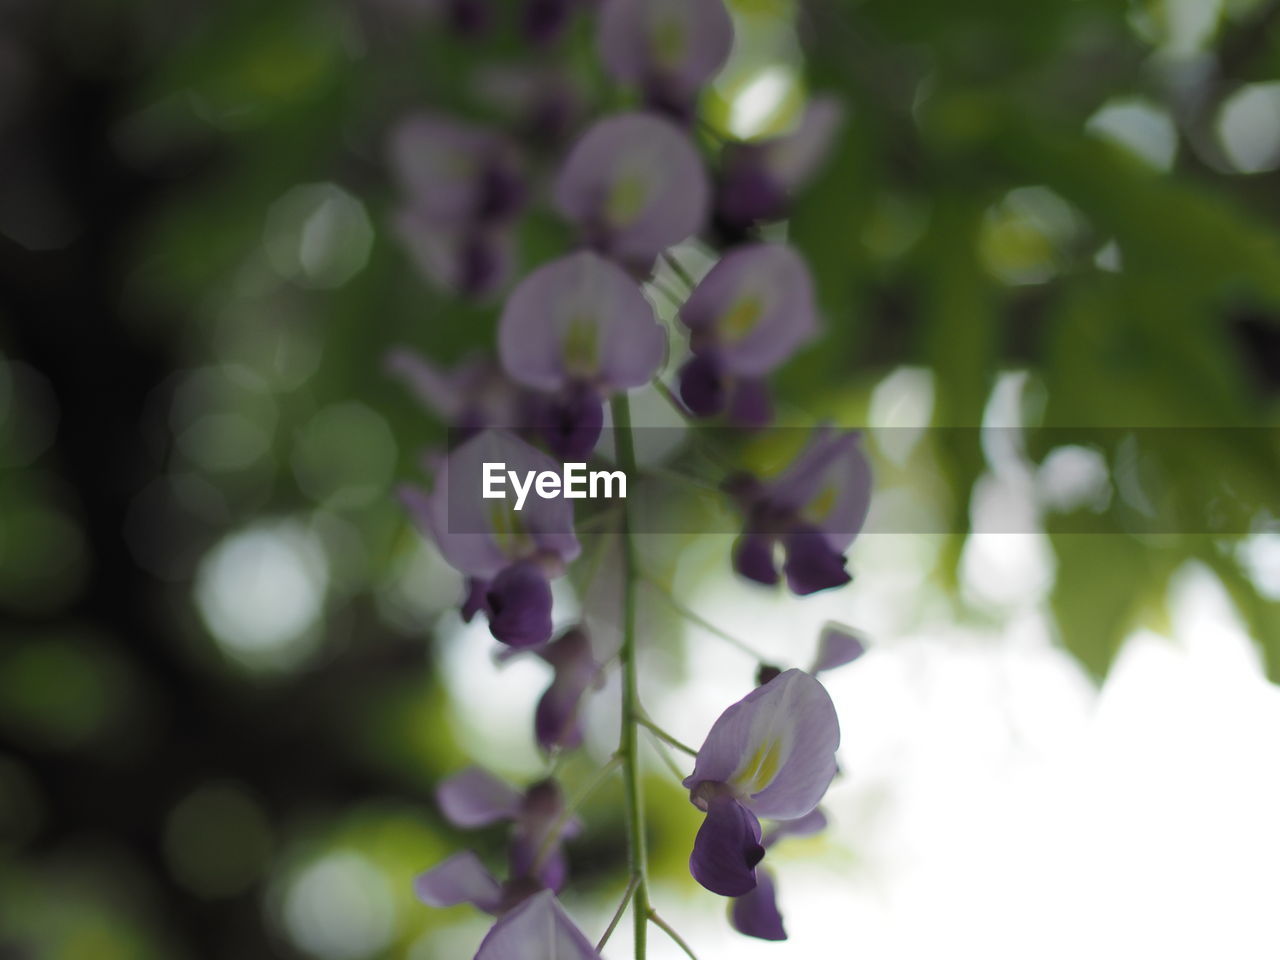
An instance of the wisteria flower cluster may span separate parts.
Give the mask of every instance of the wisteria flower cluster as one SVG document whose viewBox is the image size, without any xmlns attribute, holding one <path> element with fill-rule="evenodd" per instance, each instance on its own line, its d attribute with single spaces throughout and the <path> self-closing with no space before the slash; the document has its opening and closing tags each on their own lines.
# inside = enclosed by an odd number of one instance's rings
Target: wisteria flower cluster
<svg viewBox="0 0 1280 960">
<path fill-rule="evenodd" d="M 613 668 L 620 672 L 620 744 L 585 791 L 619 775 L 627 802 L 628 884 L 612 924 L 596 944 L 584 935 L 556 898 L 570 878 L 566 849 L 583 827 L 553 775 L 519 789 L 476 767 L 463 770 L 438 787 L 439 810 L 459 829 L 508 825 L 507 863 L 499 876 L 473 852 L 458 853 L 416 879 L 417 896 L 432 907 L 468 904 L 496 918 L 476 960 L 596 959 L 628 907 L 635 919 L 635 956 L 643 957 L 651 923 L 677 938 L 650 901 L 639 748 L 641 730 L 688 754 L 693 767 L 682 783 L 704 820 L 690 841 L 689 872 L 705 889 L 728 899 L 729 920 L 738 932 L 765 940 L 786 939 L 773 875 L 762 865 L 774 843 L 825 827 L 821 802 L 837 772 L 840 723 L 820 674 L 858 659 L 865 648 L 855 632 L 833 624 L 823 631 L 808 670 L 760 664 L 755 688 L 724 710 L 697 751 L 679 744 L 641 706 L 636 652 L 647 642 L 636 621 L 641 571 L 633 516 L 624 502 L 615 514 L 623 585 L 615 617 L 622 639 L 617 655 L 599 656 L 585 622 L 556 633 L 552 583 L 569 572 L 582 553 L 572 502 L 564 498 L 535 496 L 522 509 L 450 478 L 479 475 L 480 464 L 497 462 L 530 475 L 596 457 L 606 422 L 612 421 L 612 457 L 625 475 L 643 478 L 634 454 L 628 392 L 653 385 L 690 424 L 725 423 L 756 430 L 774 420 L 768 378 L 820 332 L 815 293 L 805 258 L 785 243 L 762 240 L 761 225 L 788 217 L 794 196 L 816 169 L 840 122 L 835 102 L 816 97 L 793 132 L 770 140 L 730 144 L 699 131 L 698 97 L 731 53 L 734 27 L 722 0 L 603 0 L 574 14 L 570 4 L 544 4 L 548 18 L 594 16 L 598 52 L 607 74 L 636 96 L 637 107 L 595 118 L 563 150 L 546 182 L 540 182 L 503 133 L 430 112 L 408 117 L 390 135 L 390 161 L 403 197 L 397 230 L 428 280 L 459 295 L 484 300 L 507 288 L 515 274 L 514 240 L 522 204 L 543 194 L 576 235 L 578 247 L 525 273 L 496 310 L 495 351 L 448 370 L 403 349 L 392 354 L 388 365 L 451 430 L 451 449 L 424 458 L 429 487 L 405 486 L 401 497 L 416 525 L 464 580 L 461 617 L 484 617 L 505 658 L 539 657 L 553 672 L 532 719 L 536 745 L 552 761 L 584 746 L 583 707 Z M 847 553 L 868 514 L 872 476 L 856 433 L 820 426 L 791 465 L 775 476 L 727 475 L 722 489 L 744 518 L 730 561 L 743 579 L 803 596 L 848 584 Z M 685 283 L 669 331 L 651 299 L 659 269 Z M 693 241 L 719 255 L 698 280 L 680 263 L 679 246 Z"/>
</svg>

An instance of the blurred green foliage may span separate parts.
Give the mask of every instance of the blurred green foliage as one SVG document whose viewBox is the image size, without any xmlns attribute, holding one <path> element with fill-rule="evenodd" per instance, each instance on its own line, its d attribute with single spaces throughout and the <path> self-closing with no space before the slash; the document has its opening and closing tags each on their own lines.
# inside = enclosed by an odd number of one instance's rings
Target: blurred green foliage
<svg viewBox="0 0 1280 960">
<path fill-rule="evenodd" d="M 405 110 L 430 105 L 496 121 L 502 112 L 475 92 L 475 69 L 486 62 L 565 67 L 591 114 L 632 102 L 602 79 L 584 14 L 558 48 L 532 49 L 508 30 L 467 42 L 385 0 L 67 3 L 17 5 L 29 129 L 105 87 L 112 95 L 96 107 L 98 147 L 124 181 L 147 183 L 146 202 L 127 212 L 101 251 L 113 334 L 164 367 L 137 428 L 151 473 L 120 499 L 108 531 L 125 538 L 150 592 L 131 617 L 161 638 L 148 649 L 125 629 L 94 624 L 88 593 L 110 564 L 67 453 L 52 447 L 60 402 L 73 425 L 86 398 L 53 397 L 16 334 L 0 342 L 0 603 L 14 620 L 0 658 L 0 724 L 17 760 L 0 756 L 0 850 L 21 848 L 58 816 L 81 816 L 76 830 L 93 840 L 114 830 L 150 850 L 140 858 L 106 843 L 75 860 L 54 831 L 36 854 L 0 870 L 0 937 L 32 937 L 42 958 L 213 956 L 195 938 L 227 920 L 216 956 L 293 956 L 280 929 L 259 930 L 256 890 L 269 888 L 275 916 L 311 916 L 349 876 L 381 875 L 391 893 L 395 937 L 382 936 L 378 911 L 361 913 L 374 952 L 407 957 L 420 936 L 457 919 L 414 909 L 408 878 L 456 844 L 430 810 L 430 785 L 465 761 L 423 640 L 456 586 L 418 547 L 391 495 L 395 480 L 416 478 L 418 451 L 443 442 L 443 430 L 382 373 L 385 350 L 403 342 L 446 362 L 492 343 L 497 305 L 469 305 L 428 287 L 388 228 L 394 200 L 382 153 L 387 129 Z M 1027 372 L 1026 446 L 1033 462 L 1049 456 L 1050 427 L 1144 428 L 1143 477 L 1194 507 L 1229 487 L 1253 502 L 1274 502 L 1280 448 L 1261 433 L 1176 428 L 1275 427 L 1280 369 L 1280 199 L 1275 169 L 1239 172 L 1217 121 L 1230 94 L 1280 73 L 1279 4 L 1225 0 L 1187 23 L 1187 3 L 1110 0 L 734 0 L 742 33 L 762 40 L 732 66 L 738 79 L 707 94 L 707 151 L 723 136 L 743 77 L 780 65 L 848 107 L 843 135 L 785 231 L 813 266 L 827 332 L 780 376 L 779 404 L 802 419 L 865 423 L 875 387 L 903 366 L 928 371 L 933 426 L 980 426 L 1001 373 Z M 1260 646 L 1270 679 L 1280 680 L 1280 607 L 1244 566 L 1235 536 L 1142 533 L 1120 481 L 1133 455 L 1120 428 L 1100 448 L 1116 492 L 1105 505 L 1045 514 L 1057 568 L 1051 603 L 1060 642 L 1100 681 L 1135 625 L 1160 620 L 1168 577 L 1188 560 L 1205 563 L 1221 577 Z M 297 518 L 300 556 L 325 558 L 310 582 L 325 598 L 292 669 L 261 670 L 214 639 L 194 597 L 201 559 L 224 535 L 283 517 Z M 931 575 L 951 592 L 957 618 L 982 618 L 955 591 L 974 487 L 991 467 L 975 432 L 945 431 L 911 462 L 946 493 L 952 535 Z M 1118 97 L 1146 102 L 1173 132 L 1170 163 L 1088 130 L 1090 119 Z M 695 813 L 654 777 L 655 865 L 679 875 Z M 614 876 L 618 798 L 603 794 L 589 807 L 580 873 Z M 44 794 L 77 795 L 128 779 L 153 798 L 135 814 L 102 815 Z M 521 261 L 534 265 L 565 249 L 568 233 L 542 206 L 521 224 Z M 166 875 L 197 900 L 229 903 L 224 913 L 172 908 Z M 328 231 L 319 261 L 296 252 L 306 229 Z M 52 754 L 84 767 L 43 785 Z M 229 741 L 261 749 L 246 761 L 219 753 Z M 551 169 L 557 153 L 529 146 L 535 170 Z M 497 835 L 477 841 L 487 859 L 501 857 Z M 99 196 L 76 208 L 88 233 Z M 1260 533 L 1274 528 L 1275 515 L 1248 518 Z"/>
</svg>

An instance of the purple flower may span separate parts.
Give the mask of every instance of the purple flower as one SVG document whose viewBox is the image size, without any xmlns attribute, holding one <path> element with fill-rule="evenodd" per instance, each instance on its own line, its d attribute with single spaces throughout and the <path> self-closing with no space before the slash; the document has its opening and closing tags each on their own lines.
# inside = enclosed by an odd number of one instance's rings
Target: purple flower
<svg viewBox="0 0 1280 960">
<path fill-rule="evenodd" d="M 444 816 L 456 826 L 469 829 L 485 827 L 505 821 L 511 824 L 508 858 L 509 874 L 507 882 L 499 883 L 474 853 L 467 851 L 455 855 L 415 878 L 415 894 L 427 905 L 441 907 L 469 903 L 487 913 L 498 914 L 541 889 L 562 890 L 567 878 L 567 865 L 560 843 L 579 834 L 582 825 L 575 817 L 561 822 L 564 806 L 561 790 L 554 780 L 540 780 L 523 793 L 484 770 L 472 766 L 443 782 L 437 790 L 437 801 Z"/>
<path fill-rule="evenodd" d="M 794 131 L 775 138 L 732 145 L 724 151 L 723 171 L 716 198 L 716 213 L 719 221 L 734 228 L 745 228 L 756 222 L 782 219 L 789 214 L 793 195 L 816 173 L 826 156 L 843 120 L 843 110 L 835 98 L 819 97 L 811 101 Z"/>
<path fill-rule="evenodd" d="M 554 144 L 559 152 L 560 145 L 578 125 L 585 109 L 584 97 L 579 85 L 563 72 L 551 68 L 505 65 L 484 68 L 475 79 L 476 93 L 480 98 L 503 114 L 523 143 L 532 143 L 540 149 L 546 149 Z"/>
<path fill-rule="evenodd" d="M 601 956 L 576 926 L 550 891 L 544 891 L 526 899 L 523 903 L 500 918 L 485 937 L 474 960 L 601 960 Z"/>
<path fill-rule="evenodd" d="M 460 431 L 471 432 L 491 428 L 510 428 L 516 425 L 527 406 L 526 391 L 510 381 L 493 359 L 482 354 L 473 354 L 449 370 L 441 369 L 422 356 L 405 348 L 395 348 L 386 357 L 386 370 L 405 384 L 430 412 L 445 424 Z"/>
<path fill-rule="evenodd" d="M 555 748 L 572 749 L 582 745 L 583 735 L 579 713 L 583 697 L 589 689 L 599 688 L 603 681 L 602 667 L 595 660 L 588 634 L 583 627 L 575 627 L 535 653 L 554 668 L 554 679 L 539 701 L 535 713 L 535 730 L 538 743 L 543 750 L 549 752 Z"/>
<path fill-rule="evenodd" d="M 634 281 L 618 266 L 589 251 L 580 251 L 542 266 L 525 278 L 511 294 L 500 318 L 498 332 L 499 353 L 503 368 L 515 382 L 549 394 L 549 401 L 538 417 L 538 425 L 554 451 L 566 460 L 581 459 L 595 447 L 603 422 L 603 396 L 643 385 L 656 374 L 665 357 L 666 336 L 650 304 Z"/>
<path fill-rule="evenodd" d="M 680 372 L 681 398 L 696 416 L 710 416 L 727 409 L 732 420 L 750 425 L 759 425 L 770 416 L 770 406 L 763 378 L 787 360 L 801 344 L 813 337 L 818 327 L 812 282 L 805 261 L 791 248 L 775 244 L 756 244 L 731 250 L 704 276 L 678 313 L 690 333 L 693 356 Z"/>
<path fill-rule="evenodd" d="M 668 120 L 649 113 L 627 113 L 606 117 L 591 127 L 570 151 L 554 184 L 554 200 L 561 213 L 579 226 L 588 242 L 605 254 L 646 273 L 659 253 L 702 230 L 707 218 L 710 190 L 704 166 L 688 136 Z"/>
<path fill-rule="evenodd" d="M 415 265 L 424 277 L 439 289 L 481 300 L 489 297 L 508 284 L 514 272 L 514 236 L 506 225 L 437 222 L 420 210 L 406 208 L 395 215 L 394 229 L 397 235 L 405 245 Z"/>
<path fill-rule="evenodd" d="M 689 116 L 701 88 L 714 77 L 728 57 L 733 41 L 733 25 L 722 0 L 606 0 L 598 22 L 597 46 L 606 69 L 615 79 L 640 86 L 648 104 L 683 118 Z"/>
<path fill-rule="evenodd" d="M 840 432 L 825 427 L 818 430 L 809 445 L 782 475 L 765 484 L 751 477 L 731 481 L 729 486 L 747 514 L 747 527 L 734 546 L 734 569 L 747 578 L 770 586 L 779 580 L 774 548 L 780 544 L 786 557 L 782 567 L 790 590 L 802 596 L 850 582 L 844 554 L 862 528 L 869 510 L 872 473 L 856 432 Z"/>
<path fill-rule="evenodd" d="M 391 134 L 390 153 L 393 170 L 413 209 L 434 223 L 456 225 L 500 222 L 509 218 L 520 208 L 524 193 L 523 180 L 513 150 L 502 137 L 491 130 L 434 113 L 423 112 L 402 120 Z"/>
<path fill-rule="evenodd" d="M 730 905 L 730 924 L 740 933 L 762 940 L 779 941 L 788 939 L 776 901 L 776 887 L 771 871 L 760 867 L 756 872 L 757 884 L 751 891 L 733 899 Z M 779 823 L 765 835 L 762 845 L 767 850 L 782 837 L 811 835 L 825 829 L 827 821 L 821 810 L 816 808 L 810 814 L 796 820 Z"/>
<path fill-rule="evenodd" d="M 544 499 L 531 495 L 519 512 L 508 499 L 483 499 L 483 463 L 503 463 L 521 474 L 559 469 L 554 461 L 525 442 L 503 431 L 486 430 L 452 450 L 436 470 L 435 484 L 429 495 L 414 487 L 401 488 L 400 495 L 419 529 L 432 538 L 446 561 L 470 579 L 463 614 L 467 619 L 481 608 L 487 612 L 493 637 L 516 648 L 545 644 L 552 632 L 550 578 L 560 575 L 581 550 L 573 531 L 572 503 L 562 498 Z"/>
<path fill-rule="evenodd" d="M 808 674 L 792 668 L 759 687 L 724 712 L 714 724 L 696 758 L 694 771 L 684 782 L 693 803 L 708 814 L 696 837 L 690 860 L 690 872 L 707 890 L 726 896 L 744 896 L 757 886 L 756 867 L 765 854 L 758 817 L 790 821 L 809 815 L 819 803 L 836 772 L 835 752 L 841 738 L 834 706 L 822 685 Z"/>
</svg>

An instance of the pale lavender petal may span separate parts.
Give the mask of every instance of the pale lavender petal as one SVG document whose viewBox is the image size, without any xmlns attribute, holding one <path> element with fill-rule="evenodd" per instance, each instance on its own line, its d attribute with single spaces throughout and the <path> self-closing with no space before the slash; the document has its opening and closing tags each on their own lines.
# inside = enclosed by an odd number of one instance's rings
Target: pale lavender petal
<svg viewBox="0 0 1280 960">
<path fill-rule="evenodd" d="M 814 663 L 809 672 L 815 675 L 823 671 L 831 670 L 852 662 L 862 656 L 866 650 L 865 644 L 857 632 L 851 628 L 835 622 L 828 622 L 822 629 L 819 639 L 818 649 Z"/>
<path fill-rule="evenodd" d="M 666 336 L 650 304 L 637 285 L 620 267 L 589 251 L 580 251 L 542 266 L 525 278 L 509 296 L 498 326 L 499 353 L 504 368 L 513 379 L 535 389 L 555 391 L 575 382 L 590 382 L 621 390 L 644 385 L 655 375 L 665 356 Z"/>
<path fill-rule="evenodd" d="M 828 819 L 822 809 L 818 807 L 805 816 L 792 820 L 780 821 L 772 825 L 762 843 L 767 849 L 784 837 L 792 836 L 799 837 L 815 835 L 825 830 L 828 825 Z"/>
<path fill-rule="evenodd" d="M 398 488 L 397 496 L 408 512 L 416 528 L 435 543 L 445 560 L 458 571 L 476 579 L 487 581 L 498 574 L 509 562 L 492 537 L 482 534 L 451 534 L 447 498 L 444 492 L 448 484 L 448 467 L 446 462 L 436 471 L 436 489 L 429 494 L 414 486 L 404 485 Z M 476 518 L 470 529 L 479 529 L 480 519 Z"/>
<path fill-rule="evenodd" d="M 576 222 L 596 246 L 624 262 L 649 263 L 662 251 L 702 230 L 707 218 L 710 188 L 704 166 L 688 136 L 672 123 L 651 113 L 628 113 L 607 117 L 591 127 L 572 149 L 557 178 L 554 190 L 555 204 L 566 217 Z"/>
<path fill-rule="evenodd" d="M 794 512 L 799 520 L 823 531 L 833 551 L 843 552 L 861 530 L 869 510 L 872 484 L 871 468 L 856 432 L 840 432 L 824 427 L 816 431 L 810 444 L 783 474 L 765 486 L 763 495 L 772 506 Z"/>
<path fill-rule="evenodd" d="M 473 852 L 465 851 L 451 857 L 435 867 L 415 878 L 414 889 L 417 898 L 427 905 L 440 908 L 469 903 L 486 912 L 496 912 L 502 900 L 502 888 Z"/>
<path fill-rule="evenodd" d="M 810 812 L 821 799 L 836 772 L 835 752 L 840 742 L 839 722 L 829 695 L 815 678 L 794 668 L 759 687 L 725 711 L 712 727 L 696 758 L 694 771 L 683 783 L 692 791 L 705 782 L 727 783 L 746 807 L 758 816 L 781 820 L 798 818 Z"/>
<path fill-rule="evenodd" d="M 771 174 L 789 191 L 800 187 L 815 174 L 829 152 L 832 144 L 843 123 L 843 108 L 837 97 L 823 96 L 811 99 L 796 129 L 764 144 L 765 163 Z"/>
<path fill-rule="evenodd" d="M 442 813 L 455 826 L 466 828 L 483 827 L 502 820 L 513 820 L 519 814 L 524 796 L 510 785 L 479 767 L 470 767 L 448 778 L 437 787 L 436 798 Z"/>
<path fill-rule="evenodd" d="M 562 566 L 577 557 L 581 547 L 573 531 L 572 502 L 558 497 L 544 500 L 531 492 L 521 511 L 514 511 L 515 498 L 506 484 L 507 499 L 484 499 L 483 492 L 484 462 L 502 463 L 518 473 L 549 471 L 559 472 L 560 464 L 517 437 L 500 430 L 486 430 L 453 449 L 437 471 L 435 487 L 413 515 L 422 514 L 433 538 L 447 562 L 464 574 L 489 581 L 495 578 L 513 562 L 533 558 L 545 564 L 553 559 Z"/>
<path fill-rule="evenodd" d="M 706 817 L 696 836 L 690 859 L 690 870 L 695 879 L 710 891 L 725 896 L 741 896 L 756 886 L 755 868 L 764 855 L 759 822 L 752 813 L 727 793 L 718 793 L 709 801 Z"/>
<path fill-rule="evenodd" d="M 464 399 L 460 381 L 456 371 L 441 370 L 420 354 L 404 348 L 394 348 L 387 354 L 385 365 L 387 372 L 403 382 L 418 398 L 426 406 L 447 424 L 455 421 Z"/>
<path fill-rule="evenodd" d="M 485 217 L 496 212 L 495 207 L 508 205 L 510 201 L 506 194 L 511 188 L 504 180 L 515 177 L 512 163 L 500 138 L 490 130 L 439 114 L 423 112 L 402 120 L 392 131 L 390 146 L 391 163 L 397 179 L 410 198 L 412 206 L 438 223 L 460 223 Z"/>
<path fill-rule="evenodd" d="M 532 896 L 500 918 L 484 939 L 474 960 L 601 960 L 600 955 L 567 915 L 550 890 Z"/>
<path fill-rule="evenodd" d="M 730 908 L 730 922 L 734 929 L 747 936 L 769 941 L 782 941 L 787 939 L 781 915 L 777 907 L 775 886 L 772 875 L 768 870 L 762 868 L 757 871 L 757 884 L 754 889 L 732 901 Z"/>
<path fill-rule="evenodd" d="M 789 247 L 777 244 L 755 244 L 730 250 L 703 278 L 680 310 L 680 318 L 691 331 L 696 346 L 701 339 L 715 345 L 716 359 L 727 372 L 746 377 L 759 377 L 772 371 L 793 354 L 797 347 L 814 336 L 818 327 L 812 283 L 805 261 Z"/>
<path fill-rule="evenodd" d="M 692 98 L 719 70 L 729 55 L 733 40 L 732 22 L 722 0 L 606 0 L 600 14 L 597 39 L 600 56 L 606 68 L 615 79 L 639 85 L 663 99 Z"/>
</svg>

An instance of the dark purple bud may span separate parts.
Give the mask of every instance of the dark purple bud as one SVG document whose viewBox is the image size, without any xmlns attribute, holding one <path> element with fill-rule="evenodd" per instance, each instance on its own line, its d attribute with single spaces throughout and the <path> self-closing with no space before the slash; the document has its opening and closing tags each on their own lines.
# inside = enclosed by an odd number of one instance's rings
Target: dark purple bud
<svg viewBox="0 0 1280 960">
<path fill-rule="evenodd" d="M 752 890 L 757 884 L 755 867 L 764 856 L 759 821 L 725 789 L 715 794 L 708 802 L 706 818 L 696 837 L 690 860 L 690 870 L 695 879 L 711 892 L 730 897 L 742 896 Z"/>
<path fill-rule="evenodd" d="M 747 533 L 742 535 L 736 540 L 733 551 L 733 567 L 739 574 L 748 579 L 766 585 L 773 585 L 778 582 L 779 576 L 774 560 L 772 539 L 762 534 Z"/>
<path fill-rule="evenodd" d="M 775 665 L 762 663 L 758 665 L 756 676 L 756 685 L 761 687 L 777 677 L 783 672 L 781 668 Z"/>
<path fill-rule="evenodd" d="M 486 596 L 490 630 L 495 639 L 514 647 L 528 647 L 545 643 L 552 634 L 552 598 L 550 585 L 541 569 L 533 562 L 521 562 L 507 567 L 493 580 Z"/>
<path fill-rule="evenodd" d="M 724 409 L 726 401 L 724 378 L 717 362 L 709 355 L 694 355 L 679 370 L 679 388 L 681 400 L 694 416 L 709 417 L 716 415 Z"/>
<path fill-rule="evenodd" d="M 773 407 L 767 384 L 764 380 L 754 379 L 738 379 L 731 385 L 728 418 L 735 425 L 751 428 L 761 428 L 766 426 L 773 420 Z"/>
<path fill-rule="evenodd" d="M 546 403 L 539 429 L 551 452 L 564 461 L 585 461 L 595 448 L 603 429 L 604 415 L 603 401 L 596 390 L 585 384 L 572 384 L 563 393 Z"/>
<path fill-rule="evenodd" d="M 762 155 L 749 145 L 745 145 L 731 155 L 716 197 L 716 213 L 721 220 L 734 227 L 747 227 L 759 221 L 770 221 L 785 218 L 789 205 L 786 191 L 774 176 L 765 168 Z"/>
<path fill-rule="evenodd" d="M 783 540 L 786 557 L 783 567 L 789 588 L 798 595 L 803 596 L 823 590 L 845 585 L 852 579 L 846 569 L 846 557 L 832 548 L 825 534 L 813 528 L 800 527 L 787 534 Z"/>
<path fill-rule="evenodd" d="M 747 936 L 769 941 L 780 941 L 788 939 L 776 901 L 776 891 L 772 876 L 768 870 L 760 869 L 757 873 L 757 885 L 753 890 L 733 900 L 730 907 L 730 922 L 734 929 Z"/>
<path fill-rule="evenodd" d="M 582 827 L 576 817 L 561 825 L 559 819 L 564 809 L 563 795 L 556 781 L 548 779 L 531 785 L 524 797 L 509 849 L 509 865 L 511 877 L 532 879 L 549 889 L 559 891 L 566 884 L 568 873 L 567 861 L 561 848 L 561 841 L 576 835 Z M 549 832 L 553 829 L 559 829 L 559 835 L 552 837 Z"/>
</svg>

